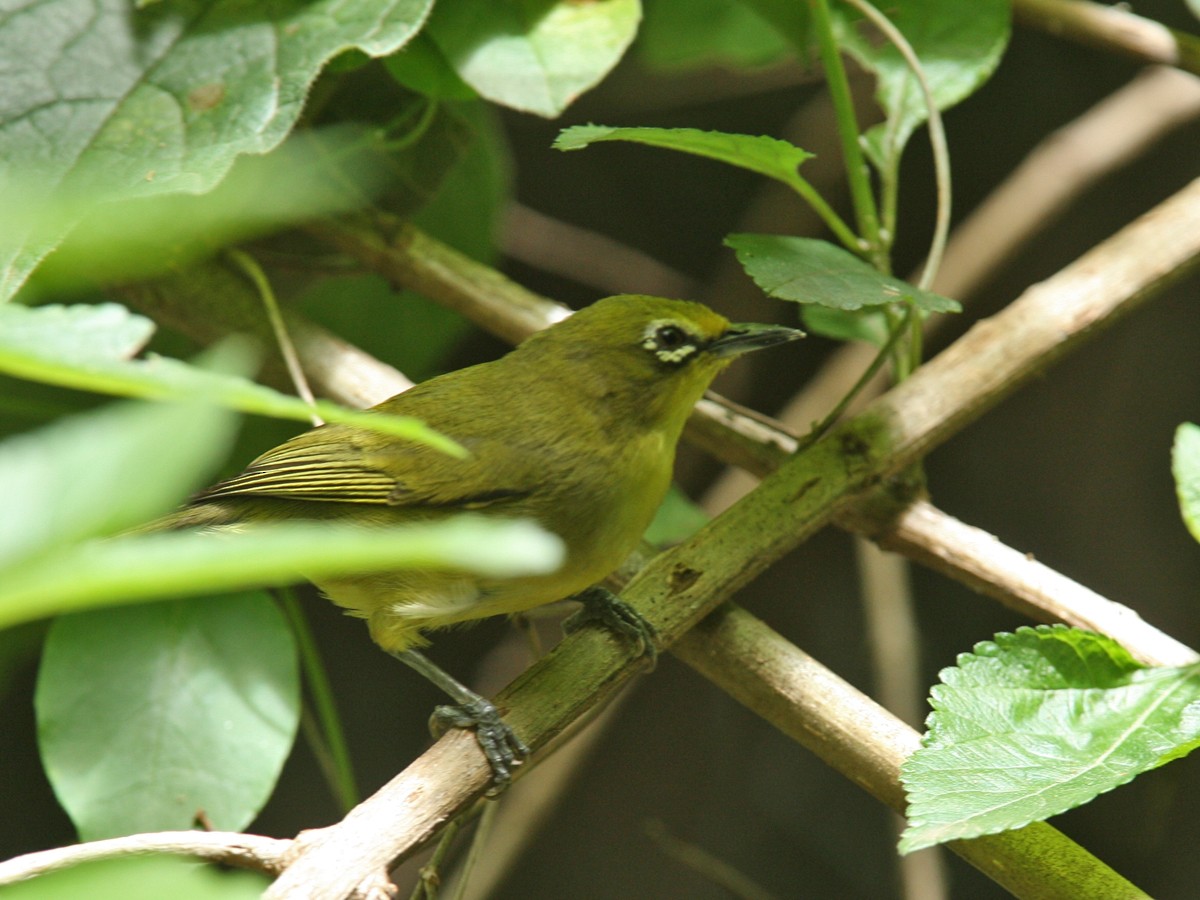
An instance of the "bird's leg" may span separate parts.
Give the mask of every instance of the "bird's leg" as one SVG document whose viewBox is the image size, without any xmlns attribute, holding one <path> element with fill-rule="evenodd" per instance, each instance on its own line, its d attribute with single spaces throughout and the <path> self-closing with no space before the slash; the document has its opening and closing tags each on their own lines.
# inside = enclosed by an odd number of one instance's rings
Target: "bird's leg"
<svg viewBox="0 0 1200 900">
<path fill-rule="evenodd" d="M 512 780 L 512 769 L 521 763 L 530 753 L 529 749 L 502 718 L 498 710 L 490 701 L 466 687 L 418 651 L 410 649 L 391 654 L 441 689 L 455 701 L 455 705 L 436 706 L 430 719 L 430 729 L 435 737 L 440 737 L 450 726 L 474 730 L 477 740 L 493 771 L 493 785 L 488 794 L 497 794 L 504 790 Z"/>
<path fill-rule="evenodd" d="M 564 632 L 570 634 L 592 623 L 598 623 L 631 639 L 637 643 L 640 654 L 648 658 L 652 667 L 656 664 L 658 650 L 656 642 L 658 635 L 654 626 L 630 606 L 610 591 L 600 586 L 593 586 L 571 597 L 582 604 L 582 608 L 563 622 Z"/>
</svg>

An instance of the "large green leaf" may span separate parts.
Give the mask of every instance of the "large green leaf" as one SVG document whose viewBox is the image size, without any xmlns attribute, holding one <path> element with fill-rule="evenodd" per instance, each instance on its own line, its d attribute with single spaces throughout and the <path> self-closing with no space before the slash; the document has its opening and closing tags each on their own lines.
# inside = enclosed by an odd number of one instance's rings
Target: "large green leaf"
<svg viewBox="0 0 1200 900">
<path fill-rule="evenodd" d="M 685 70 L 716 66 L 755 67 L 779 62 L 788 54 L 791 44 L 748 5 L 740 0 L 644 0 L 645 18 L 638 36 L 637 49 L 645 60 L 655 67 L 668 70 Z"/>
<path fill-rule="evenodd" d="M 57 619 L 46 638 L 35 699 L 41 755 L 48 778 L 84 841 L 140 832 L 192 828 L 200 813 L 219 830 L 242 830 L 268 799 L 291 747 L 299 720 L 299 679 L 295 648 L 286 622 L 269 597 L 260 593 L 171 602 L 84 613 Z"/>
<path fill-rule="evenodd" d="M 350 48 L 381 56 L 401 47 L 422 26 L 433 0 L 277 0 L 265 5 L 235 0 L 175 0 L 136 8 L 126 0 L 40 0 L 0 0 L 0 53 L 6 74 L 0 85 L 0 195 L 17 196 L 27 204 L 80 195 L 99 201 L 174 192 L 204 193 L 220 181 L 240 153 L 264 153 L 279 145 L 295 123 L 309 87 L 327 60 Z M 62 237 L 61 231 L 7 233 L 0 251 L 0 300 L 11 295 Z"/>
<path fill-rule="evenodd" d="M 442 522 L 389 528 L 318 522 L 269 523 L 225 533 L 182 531 L 140 534 L 68 546 L 6 570 L 0 581 L 0 627 L 90 607 L 292 583 L 297 581 L 407 568 L 454 569 L 500 577 L 547 573 L 561 565 L 564 548 L 560 539 L 525 521 L 498 521 L 466 514 Z"/>
<path fill-rule="evenodd" d="M 84 349 L 91 334 L 110 333 L 117 344 L 146 321 L 114 304 L 69 308 L 47 306 L 30 309 L 16 304 L 0 305 L 0 373 L 65 387 L 137 398 L 201 400 L 244 412 L 300 421 L 310 421 L 314 411 L 326 421 L 349 424 L 424 443 L 460 457 L 466 452 L 456 443 L 412 418 L 348 409 L 325 400 L 314 405 L 226 372 L 193 366 L 171 358 L 155 356 L 145 359 L 126 359 L 127 353 L 107 353 L 102 339 L 93 347 Z M 226 344 L 222 352 L 244 357 L 234 345 Z"/>
<path fill-rule="evenodd" d="M 232 440 L 236 417 L 225 409 L 201 404 L 123 404 L 71 417 L 32 433 L 12 437 L 0 445 L 0 495 L 3 499 L 3 513 L 0 517 L 0 570 L 11 574 L 13 565 L 97 535 L 110 534 L 140 523 L 173 507 L 210 477 Z"/>
<path fill-rule="evenodd" d="M 1177 668 L 1145 668 L 1110 638 L 1062 626 L 1041 626 L 998 635 L 958 658 L 958 667 L 945 669 L 932 693 L 932 707 L 922 748 L 905 762 L 900 775 L 909 795 L 908 824 L 900 845 L 904 853 L 949 840 L 969 838 L 1024 826 L 1072 808 L 1200 746 L 1200 664 Z"/>
<path fill-rule="evenodd" d="M 641 15 L 640 0 L 507 0 L 501 4 L 484 0 L 456 0 L 438 5 L 427 30 L 459 77 L 485 98 L 508 107 L 548 117 L 558 116 L 582 93 L 595 85 L 616 65 L 635 36 Z"/>
<path fill-rule="evenodd" d="M 5 900 L 59 900 L 70 897 L 92 900 L 145 900 L 168 897 L 172 900 L 258 900 L 269 883 L 262 875 L 244 871 L 222 871 L 213 866 L 197 865 L 194 860 L 164 855 L 113 859 L 85 863 L 5 887 Z"/>
<path fill-rule="evenodd" d="M 1176 429 L 1172 455 L 1172 469 L 1182 516 L 1191 534 L 1200 542 L 1200 426 L 1185 422 Z"/>
<path fill-rule="evenodd" d="M 802 181 L 798 174 L 799 166 L 813 155 L 790 143 L 767 136 L 741 135 L 687 128 L 619 127 L 584 125 L 565 128 L 554 141 L 553 148 L 565 151 L 577 150 L 601 141 L 625 141 L 684 152 L 726 163 L 776 179 L 794 188 Z"/>
<path fill-rule="evenodd" d="M 884 275 L 856 256 L 825 241 L 779 235 L 735 234 L 726 237 L 725 244 L 734 249 L 742 266 L 760 288 L 770 296 L 805 304 L 815 304 L 840 310 L 853 310 L 903 301 L 911 302 L 920 309 L 931 312 L 958 312 L 962 307 L 955 301 L 921 289 L 899 279 Z"/>
<path fill-rule="evenodd" d="M 994 72 L 1007 45 L 1010 29 L 1011 4 L 1005 0 L 977 0 L 968 4 L 956 0 L 893 0 L 881 8 L 910 44 L 918 58 L 938 110 L 948 108 L 976 91 Z M 867 131 L 866 146 L 874 161 L 882 167 L 892 166 L 915 129 L 928 117 L 924 96 L 916 77 L 896 48 L 844 4 L 838 4 L 835 8 L 841 45 L 877 78 L 876 99 L 888 115 L 888 121 Z"/>
</svg>

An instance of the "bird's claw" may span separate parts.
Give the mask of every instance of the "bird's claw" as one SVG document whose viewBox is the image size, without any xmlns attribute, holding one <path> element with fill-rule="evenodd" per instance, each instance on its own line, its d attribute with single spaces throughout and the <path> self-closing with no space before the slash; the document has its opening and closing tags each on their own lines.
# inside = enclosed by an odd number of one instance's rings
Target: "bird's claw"
<svg viewBox="0 0 1200 900">
<path fill-rule="evenodd" d="M 636 642 L 640 655 L 648 659 L 652 668 L 656 665 L 658 652 L 657 643 L 658 634 L 653 625 L 630 606 L 610 591 L 601 587 L 591 587 L 572 598 L 582 603 L 580 609 L 564 621 L 563 628 L 569 634 L 595 622 Z"/>
<path fill-rule="evenodd" d="M 458 705 L 443 705 L 435 708 L 430 719 L 430 729 L 435 737 L 439 737 L 452 727 L 474 730 L 477 741 L 492 770 L 493 783 L 487 794 L 496 795 L 506 789 L 512 780 L 512 771 L 530 755 L 529 748 L 503 719 L 495 706 L 484 698 Z"/>
</svg>

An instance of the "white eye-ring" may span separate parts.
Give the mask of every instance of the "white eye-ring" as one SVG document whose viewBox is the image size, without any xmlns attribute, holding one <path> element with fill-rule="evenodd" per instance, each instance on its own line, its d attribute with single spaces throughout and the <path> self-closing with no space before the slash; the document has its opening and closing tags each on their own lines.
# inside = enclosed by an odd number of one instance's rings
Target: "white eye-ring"
<svg viewBox="0 0 1200 900">
<path fill-rule="evenodd" d="M 656 357 L 664 363 L 679 364 L 698 350 L 695 338 L 678 325 L 667 322 L 655 322 L 648 327 L 642 344 L 643 348 L 654 353 Z"/>
</svg>

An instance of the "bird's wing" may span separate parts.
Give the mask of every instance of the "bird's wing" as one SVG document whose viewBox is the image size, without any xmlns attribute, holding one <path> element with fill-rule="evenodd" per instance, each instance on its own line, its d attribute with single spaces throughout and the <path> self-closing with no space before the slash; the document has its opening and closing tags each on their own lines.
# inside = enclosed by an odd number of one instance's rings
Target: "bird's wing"
<svg viewBox="0 0 1200 900">
<path fill-rule="evenodd" d="M 227 497 L 271 497 L 301 501 L 376 504 L 403 507 L 476 509 L 529 495 L 536 483 L 528 460 L 520 458 L 514 450 L 496 442 L 477 449 L 470 459 L 457 459 L 419 444 L 394 442 L 379 448 L 376 441 L 361 441 L 362 432 L 343 426 L 325 426 L 294 438 L 257 458 L 243 473 L 216 485 L 195 498 L 194 504 Z M 506 472 L 512 477 L 499 484 L 487 473 Z M 501 464 L 497 454 L 513 457 L 510 465 Z M 481 464 L 481 455 L 487 458 L 486 472 Z"/>
</svg>

